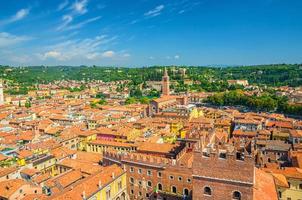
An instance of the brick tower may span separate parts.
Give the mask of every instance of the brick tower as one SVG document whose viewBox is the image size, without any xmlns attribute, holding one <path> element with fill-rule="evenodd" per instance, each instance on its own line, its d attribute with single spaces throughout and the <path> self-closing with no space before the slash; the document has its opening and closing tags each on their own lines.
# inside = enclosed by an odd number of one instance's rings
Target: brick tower
<svg viewBox="0 0 302 200">
<path fill-rule="evenodd" d="M 0 80 L 0 105 L 3 105 L 4 103 L 4 99 L 3 90 L 3 86 L 1 78 Z"/>
<path fill-rule="evenodd" d="M 223 150 L 216 149 L 216 151 L 204 152 L 194 151 L 193 172 L 193 200 L 224 200 L 228 199 L 237 200 L 253 200 L 254 170 L 254 158 L 246 152 L 244 153 L 236 151 L 230 152 Z"/>
<path fill-rule="evenodd" d="M 162 78 L 162 95 L 164 96 L 168 96 L 170 95 L 170 91 L 169 84 L 170 84 L 169 82 L 169 78 L 168 73 L 166 67 L 164 71 L 164 76 Z"/>
</svg>

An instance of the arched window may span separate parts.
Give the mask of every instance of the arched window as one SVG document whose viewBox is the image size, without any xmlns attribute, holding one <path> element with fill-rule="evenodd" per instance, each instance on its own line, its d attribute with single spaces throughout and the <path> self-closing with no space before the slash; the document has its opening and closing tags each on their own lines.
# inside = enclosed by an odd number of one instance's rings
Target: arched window
<svg viewBox="0 0 302 200">
<path fill-rule="evenodd" d="M 126 198 L 126 197 L 125 193 L 122 193 L 121 198 L 121 200 L 125 200 Z"/>
<path fill-rule="evenodd" d="M 171 187 L 171 192 L 173 193 L 177 193 L 177 188 L 174 186 Z"/>
<path fill-rule="evenodd" d="M 160 183 L 158 183 L 158 190 L 160 190 L 161 192 L 162 188 L 162 184 Z"/>
<path fill-rule="evenodd" d="M 236 200 L 241 200 L 241 193 L 237 191 L 234 191 L 233 194 L 233 199 Z"/>
<path fill-rule="evenodd" d="M 151 181 L 147 181 L 147 185 L 148 187 L 152 187 L 152 182 Z"/>
<path fill-rule="evenodd" d="M 210 187 L 204 187 L 204 194 L 207 195 L 212 195 L 212 192 Z"/>
<path fill-rule="evenodd" d="M 182 195 L 189 196 L 189 190 L 186 188 L 184 188 L 183 193 L 184 194 Z"/>
</svg>

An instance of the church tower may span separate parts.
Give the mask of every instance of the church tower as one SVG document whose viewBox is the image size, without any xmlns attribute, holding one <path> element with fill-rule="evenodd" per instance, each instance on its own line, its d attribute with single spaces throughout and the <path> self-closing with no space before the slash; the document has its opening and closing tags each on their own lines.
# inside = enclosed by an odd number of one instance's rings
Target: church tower
<svg viewBox="0 0 302 200">
<path fill-rule="evenodd" d="M 0 80 L 0 105 L 3 105 L 4 103 L 4 99 L 3 90 L 3 86 L 1 78 Z"/>
<path fill-rule="evenodd" d="M 162 78 L 162 94 L 163 96 L 167 96 L 171 94 L 170 93 L 169 83 L 170 85 L 168 73 L 166 67 L 164 71 L 164 76 Z"/>
</svg>

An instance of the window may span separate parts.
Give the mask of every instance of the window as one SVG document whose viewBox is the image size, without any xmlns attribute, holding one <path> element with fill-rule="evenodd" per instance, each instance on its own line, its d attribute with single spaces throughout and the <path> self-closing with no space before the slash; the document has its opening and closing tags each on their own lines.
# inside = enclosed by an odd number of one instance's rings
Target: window
<svg viewBox="0 0 302 200">
<path fill-rule="evenodd" d="M 134 190 L 132 190 L 129 192 L 133 195 L 134 194 Z"/>
<path fill-rule="evenodd" d="M 278 193 L 279 198 L 281 199 L 282 198 L 282 194 L 280 190 Z"/>
<path fill-rule="evenodd" d="M 291 186 L 290 182 L 288 182 L 289 188 L 291 188 Z"/>
<path fill-rule="evenodd" d="M 158 177 L 162 177 L 162 173 L 160 172 L 157 173 Z"/>
<path fill-rule="evenodd" d="M 140 185 L 142 185 L 142 181 L 140 179 L 138 182 L 138 185 L 142 186 Z"/>
<path fill-rule="evenodd" d="M 219 158 L 224 159 L 226 159 L 226 153 L 220 153 L 219 156 Z"/>
<path fill-rule="evenodd" d="M 237 191 L 234 191 L 233 194 L 233 199 L 236 200 L 241 200 L 241 193 Z"/>
<path fill-rule="evenodd" d="M 183 193 L 184 194 L 182 195 L 189 196 L 189 190 L 186 188 L 184 188 Z"/>
<path fill-rule="evenodd" d="M 147 198 L 149 198 L 149 194 L 147 193 L 145 194 Z"/>
<path fill-rule="evenodd" d="M 140 190 L 138 195 L 141 196 L 142 196 L 142 192 Z"/>
<path fill-rule="evenodd" d="M 178 178 L 178 181 L 182 181 L 182 177 L 180 175 Z"/>
<path fill-rule="evenodd" d="M 130 183 L 133 184 L 134 184 L 134 178 L 132 177 L 130 177 Z"/>
<path fill-rule="evenodd" d="M 191 179 L 189 177 L 187 180 L 188 183 L 191 183 Z"/>
<path fill-rule="evenodd" d="M 147 175 L 150 176 L 152 175 L 152 171 L 151 170 L 147 170 Z"/>
<path fill-rule="evenodd" d="M 119 181 L 118 184 L 118 190 L 121 190 L 122 188 L 122 181 Z"/>
<path fill-rule="evenodd" d="M 106 192 L 106 199 L 110 200 L 109 199 L 111 198 L 111 192 L 109 188 Z"/>
<path fill-rule="evenodd" d="M 147 181 L 147 185 L 148 187 L 152 187 L 152 182 L 151 181 Z"/>
<path fill-rule="evenodd" d="M 299 184 L 299 189 L 302 190 L 302 184 Z"/>
<path fill-rule="evenodd" d="M 22 193 L 24 191 L 21 189 L 20 188 L 19 193 Z"/>
<path fill-rule="evenodd" d="M 210 187 L 204 187 L 204 195 L 210 195 L 208 196 L 212 195 L 212 192 Z"/>
<path fill-rule="evenodd" d="M 174 178 L 173 174 L 172 176 L 171 174 L 169 177 L 170 180 L 173 180 Z"/>
<path fill-rule="evenodd" d="M 244 155 L 242 153 L 238 152 L 236 154 L 236 160 L 239 160 L 244 161 Z"/>
<path fill-rule="evenodd" d="M 134 168 L 132 167 L 130 167 L 130 172 L 133 173 L 134 172 Z"/>
<path fill-rule="evenodd" d="M 171 189 L 172 194 L 173 193 L 177 193 L 177 190 L 175 186 L 172 186 Z"/>
<path fill-rule="evenodd" d="M 162 184 L 160 183 L 158 183 L 158 190 L 160 190 L 161 192 L 162 188 Z"/>
<path fill-rule="evenodd" d="M 138 169 L 138 173 L 141 174 L 142 174 L 142 169 Z"/>
</svg>

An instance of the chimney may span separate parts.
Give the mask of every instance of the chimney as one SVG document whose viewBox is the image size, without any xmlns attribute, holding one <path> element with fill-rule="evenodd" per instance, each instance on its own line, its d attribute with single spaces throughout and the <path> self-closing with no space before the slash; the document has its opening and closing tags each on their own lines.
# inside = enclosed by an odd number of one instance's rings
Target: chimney
<svg viewBox="0 0 302 200">
<path fill-rule="evenodd" d="M 113 171 L 112 173 L 112 177 L 114 180 L 115 176 L 115 173 Z"/>
<path fill-rule="evenodd" d="M 100 179 L 98 185 L 99 189 L 103 188 L 102 187 L 102 184 Z"/>
</svg>

